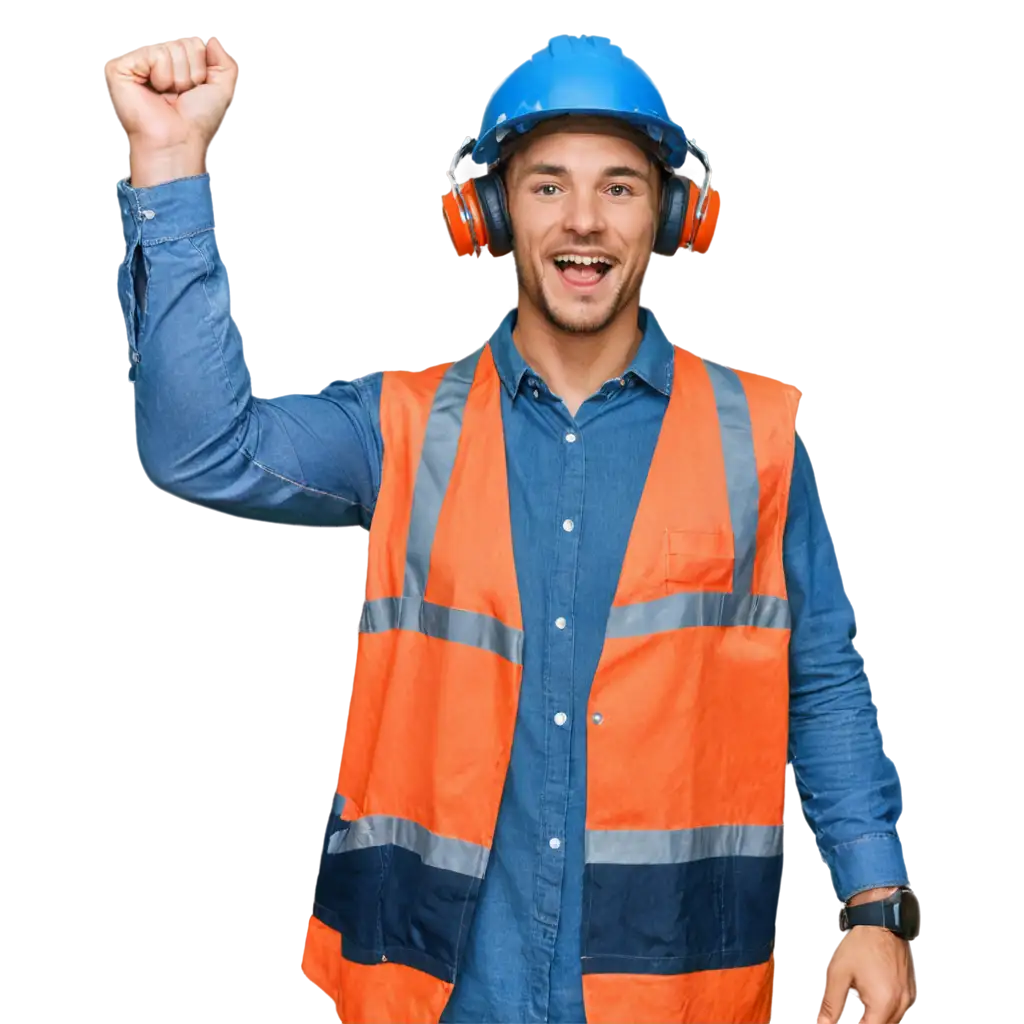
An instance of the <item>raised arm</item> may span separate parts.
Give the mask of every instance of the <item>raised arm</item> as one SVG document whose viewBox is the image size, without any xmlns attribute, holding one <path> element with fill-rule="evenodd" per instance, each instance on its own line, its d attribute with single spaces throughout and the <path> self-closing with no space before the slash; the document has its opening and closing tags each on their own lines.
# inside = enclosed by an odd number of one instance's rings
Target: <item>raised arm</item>
<svg viewBox="0 0 1024 1024">
<path fill-rule="evenodd" d="M 130 377 L 135 389 L 137 443 L 142 466 L 155 485 L 186 500 L 235 515 L 271 521 L 312 525 L 369 525 L 379 484 L 382 455 L 378 417 L 380 374 L 331 384 L 318 394 L 254 398 L 238 329 L 231 316 L 227 274 L 216 244 L 209 174 L 205 170 L 205 151 L 230 101 L 238 68 L 213 37 L 207 49 L 198 38 L 145 47 L 107 64 L 106 75 L 115 107 L 131 141 L 131 177 L 117 183 L 126 248 L 117 283 L 129 341 Z"/>
</svg>

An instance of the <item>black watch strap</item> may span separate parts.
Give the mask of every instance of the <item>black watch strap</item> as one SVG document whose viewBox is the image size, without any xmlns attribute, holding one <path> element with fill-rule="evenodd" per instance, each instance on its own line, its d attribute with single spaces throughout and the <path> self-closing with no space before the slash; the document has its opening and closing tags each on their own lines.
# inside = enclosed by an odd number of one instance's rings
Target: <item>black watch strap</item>
<svg viewBox="0 0 1024 1024">
<path fill-rule="evenodd" d="M 854 906 L 844 906 L 840 912 L 840 928 L 844 931 L 856 925 L 868 925 L 884 927 L 905 938 L 912 939 L 918 934 L 919 924 L 919 914 L 916 897 L 909 887 L 902 887 L 886 899 L 864 903 Z"/>
</svg>

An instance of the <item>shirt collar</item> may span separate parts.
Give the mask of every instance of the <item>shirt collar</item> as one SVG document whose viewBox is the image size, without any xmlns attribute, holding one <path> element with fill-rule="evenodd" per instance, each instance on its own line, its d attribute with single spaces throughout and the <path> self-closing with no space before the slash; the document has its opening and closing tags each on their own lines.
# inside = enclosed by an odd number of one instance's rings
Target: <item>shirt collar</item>
<svg viewBox="0 0 1024 1024">
<path fill-rule="evenodd" d="M 623 376 L 632 373 L 653 388 L 666 396 L 670 395 L 674 362 L 673 345 L 665 336 L 653 314 L 648 309 L 640 307 L 637 326 L 644 332 L 636 354 Z M 531 371 L 514 342 L 512 335 L 517 319 L 517 309 L 512 309 L 504 318 L 489 340 L 492 354 L 499 377 L 512 398 L 516 397 L 524 377 Z"/>
</svg>

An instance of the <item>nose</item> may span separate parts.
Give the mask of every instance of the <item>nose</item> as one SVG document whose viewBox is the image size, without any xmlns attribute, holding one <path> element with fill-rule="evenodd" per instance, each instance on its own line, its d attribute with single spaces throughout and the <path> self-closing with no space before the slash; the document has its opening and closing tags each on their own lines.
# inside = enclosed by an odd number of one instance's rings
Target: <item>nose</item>
<svg viewBox="0 0 1024 1024">
<path fill-rule="evenodd" d="M 564 217 L 563 229 L 578 235 L 587 236 L 601 231 L 604 227 L 603 212 L 599 196 L 589 189 L 575 189 L 569 193 L 567 202 L 563 204 Z"/>
</svg>

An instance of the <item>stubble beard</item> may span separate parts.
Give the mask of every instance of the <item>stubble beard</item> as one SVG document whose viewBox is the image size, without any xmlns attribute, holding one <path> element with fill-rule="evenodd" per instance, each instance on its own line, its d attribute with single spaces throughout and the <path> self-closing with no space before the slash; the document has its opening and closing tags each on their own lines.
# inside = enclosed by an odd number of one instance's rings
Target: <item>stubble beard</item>
<svg viewBox="0 0 1024 1024">
<path fill-rule="evenodd" d="M 512 247 L 519 287 L 527 294 L 531 301 L 552 326 L 563 332 L 584 334 L 597 333 L 603 330 L 611 324 L 621 311 L 633 298 L 637 290 L 635 287 L 625 294 L 626 281 L 620 281 L 605 315 L 597 322 L 575 322 L 562 319 L 549 302 L 539 279 L 524 274 L 518 252 Z"/>
</svg>

